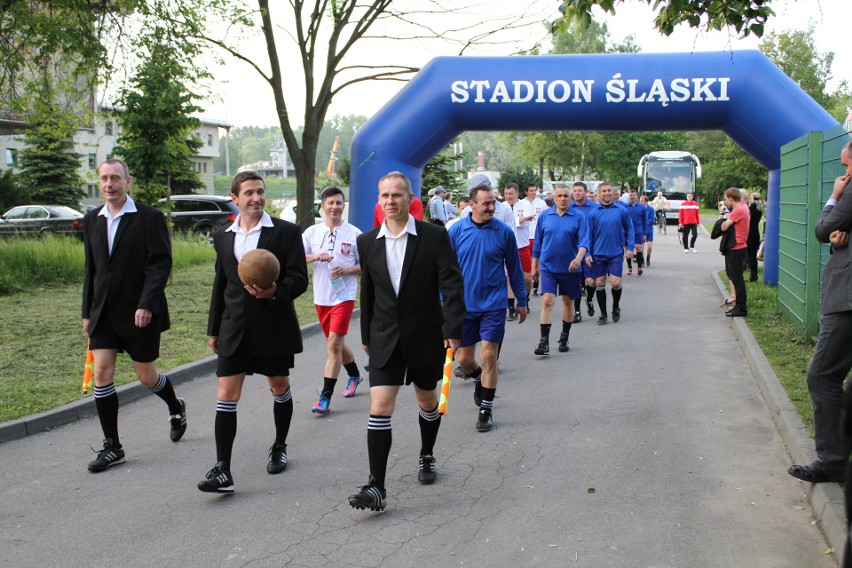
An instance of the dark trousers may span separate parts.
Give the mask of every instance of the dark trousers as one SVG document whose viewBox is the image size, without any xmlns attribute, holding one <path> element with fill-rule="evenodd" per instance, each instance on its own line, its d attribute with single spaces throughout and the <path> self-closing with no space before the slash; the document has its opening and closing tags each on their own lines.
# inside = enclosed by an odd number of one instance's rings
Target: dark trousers
<svg viewBox="0 0 852 568">
<path fill-rule="evenodd" d="M 735 291 L 736 297 L 735 309 L 747 310 L 747 294 L 744 276 L 744 269 L 747 253 L 747 248 L 733 250 L 727 250 L 725 256 L 725 265 L 726 273 Z"/>
<path fill-rule="evenodd" d="M 694 248 L 697 237 L 697 224 L 684 224 L 683 227 L 683 243 L 684 249 Z M 688 243 L 690 232 L 691 234 L 691 242 Z"/>
<path fill-rule="evenodd" d="M 747 261 L 750 272 L 750 281 L 757 281 L 758 275 L 758 266 L 757 255 L 759 247 L 759 242 L 757 243 L 751 243 L 747 245 L 748 257 Z"/>
<path fill-rule="evenodd" d="M 852 352 L 849 348 L 852 337 L 852 311 L 823 315 L 815 351 L 807 372 L 807 383 L 812 402 L 814 418 L 814 437 L 817 460 L 824 471 L 831 475 L 843 475 L 847 461 L 842 434 L 841 418 L 843 403 L 843 382 L 852 367 Z"/>
</svg>

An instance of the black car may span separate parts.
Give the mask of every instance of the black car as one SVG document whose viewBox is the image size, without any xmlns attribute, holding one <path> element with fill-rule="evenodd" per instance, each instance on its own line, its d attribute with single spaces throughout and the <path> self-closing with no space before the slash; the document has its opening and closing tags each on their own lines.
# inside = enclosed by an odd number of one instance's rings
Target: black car
<svg viewBox="0 0 852 568">
<path fill-rule="evenodd" d="M 7 235 L 40 235 L 59 234 L 72 235 L 82 238 L 83 230 L 83 213 L 66 206 L 46 205 L 21 205 L 13 208 L 0 217 L 0 234 Z"/>
<path fill-rule="evenodd" d="M 219 227 L 233 223 L 239 213 L 239 209 L 230 197 L 191 194 L 193 195 L 175 195 L 171 197 L 172 207 L 171 219 L 175 231 L 198 234 L 212 243 L 212 235 Z M 166 199 L 161 199 L 159 203 L 165 212 Z"/>
</svg>

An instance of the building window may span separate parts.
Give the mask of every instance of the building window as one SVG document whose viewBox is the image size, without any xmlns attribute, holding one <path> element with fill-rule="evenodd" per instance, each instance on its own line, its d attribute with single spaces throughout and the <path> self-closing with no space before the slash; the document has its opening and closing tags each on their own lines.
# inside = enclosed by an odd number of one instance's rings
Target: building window
<svg viewBox="0 0 852 568">
<path fill-rule="evenodd" d="M 96 154 L 88 154 L 88 165 L 89 169 L 95 169 L 96 167 Z"/>
<path fill-rule="evenodd" d="M 18 150 L 13 148 L 6 148 L 6 166 L 16 166 L 18 162 Z"/>
<path fill-rule="evenodd" d="M 208 134 L 207 137 L 207 146 L 213 147 L 213 136 L 212 134 Z"/>
<path fill-rule="evenodd" d="M 94 198 L 94 197 L 98 197 L 98 186 L 94 184 L 88 184 L 87 187 L 87 192 L 88 196 Z"/>
<path fill-rule="evenodd" d="M 205 174 L 207 173 L 207 164 L 208 163 L 204 162 L 202 164 L 202 169 Z"/>
<path fill-rule="evenodd" d="M 113 124 L 112 120 L 108 119 L 105 124 L 105 135 L 109 136 L 113 135 Z"/>
</svg>

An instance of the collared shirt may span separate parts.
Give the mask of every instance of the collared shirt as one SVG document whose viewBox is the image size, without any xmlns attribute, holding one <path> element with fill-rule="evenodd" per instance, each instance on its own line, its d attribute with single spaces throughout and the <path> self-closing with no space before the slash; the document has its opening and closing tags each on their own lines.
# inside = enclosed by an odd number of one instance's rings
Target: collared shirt
<svg viewBox="0 0 852 568">
<path fill-rule="evenodd" d="M 535 235 L 530 233 L 531 220 L 521 221 L 523 218 L 535 215 L 533 206 L 527 199 L 522 199 L 513 204 L 507 204 L 512 210 L 514 215 L 516 240 L 519 248 L 529 246 L 529 242 Z"/>
<path fill-rule="evenodd" d="M 114 242 L 121 217 L 126 213 L 137 213 L 137 208 L 134 202 L 128 195 L 124 204 L 119 212 L 114 216 L 110 213 L 108 205 L 104 205 L 98 215 L 106 217 L 107 227 L 107 234 L 109 251 L 110 255 L 112 254 Z"/>
<path fill-rule="evenodd" d="M 560 215 L 555 206 L 544 211 L 539 217 L 537 225 L 532 254 L 532 258 L 539 258 L 541 270 L 553 273 L 570 273 L 570 264 L 578 254 L 580 248 L 585 248 L 588 254 L 590 247 L 590 234 L 588 228 L 588 222 L 585 215 L 569 208 L 566 212 Z"/>
<path fill-rule="evenodd" d="M 379 239 L 384 238 L 386 250 L 386 256 L 388 272 L 392 285 L 397 296 L 399 295 L 401 276 L 407 243 L 409 234 L 417 236 L 414 217 L 409 214 L 407 223 L 403 231 L 398 235 L 393 235 L 387 226 L 387 220 L 383 221 L 376 238 Z"/>
<path fill-rule="evenodd" d="M 447 214 L 446 207 L 444 203 L 444 198 L 442 194 L 439 194 L 432 197 L 430 201 L 429 207 L 430 219 L 445 222 L 447 219 Z"/>
<path fill-rule="evenodd" d="M 357 295 L 357 276 L 351 274 L 340 277 L 344 285 L 336 292 L 331 282 L 330 272 L 333 267 L 342 266 L 346 267 L 358 265 L 360 261 L 358 254 L 356 239 L 362 233 L 358 228 L 344 221 L 341 225 L 331 228 L 324 224 L 316 224 L 306 229 L 303 235 L 303 244 L 306 254 L 314 255 L 326 252 L 332 254 L 333 258 L 330 262 L 314 262 L 313 279 L 314 304 L 324 306 L 332 306 L 345 301 L 355 300 Z"/>
<path fill-rule="evenodd" d="M 245 231 L 240 225 L 240 216 L 239 214 L 233 224 L 225 230 L 230 231 L 235 233 L 234 244 L 234 255 L 239 263 L 244 254 L 257 248 L 261 230 L 264 227 L 274 227 L 271 218 L 266 212 L 263 212 L 261 219 L 251 230 Z"/>
</svg>

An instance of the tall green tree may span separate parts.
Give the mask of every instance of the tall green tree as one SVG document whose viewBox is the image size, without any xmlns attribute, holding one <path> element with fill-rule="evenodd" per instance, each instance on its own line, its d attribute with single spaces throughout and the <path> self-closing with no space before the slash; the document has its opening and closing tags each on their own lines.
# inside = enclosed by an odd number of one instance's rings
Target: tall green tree
<svg viewBox="0 0 852 568">
<path fill-rule="evenodd" d="M 125 160 L 135 179 L 135 198 L 151 204 L 171 193 L 188 193 L 203 186 L 190 158 L 204 143 L 193 135 L 201 122 L 191 114 L 202 110 L 194 103 L 198 96 L 185 86 L 195 78 L 185 59 L 186 53 L 179 51 L 178 46 L 167 39 L 165 30 L 159 29 L 146 39 L 147 52 L 142 64 L 121 97 L 121 102 L 125 109 L 117 116 L 122 128 L 114 152 Z"/>
<path fill-rule="evenodd" d="M 831 80 L 834 52 L 819 52 L 816 47 L 814 36 L 814 27 L 812 23 L 802 30 L 789 30 L 779 33 L 769 33 L 760 44 L 759 49 L 766 55 L 786 74 L 792 79 L 819 104 L 827 109 L 831 106 L 831 96 L 827 90 L 827 83 Z"/>
</svg>

